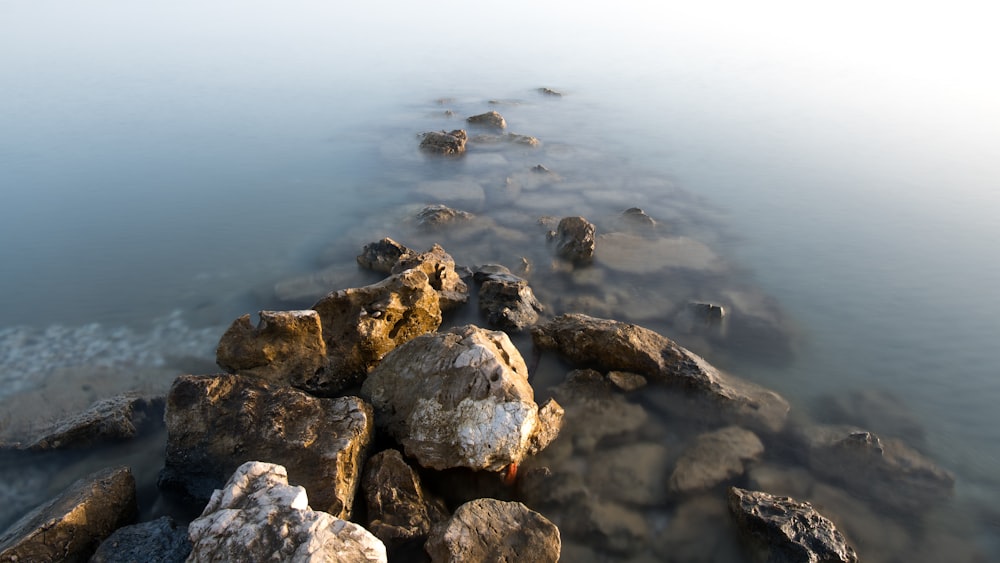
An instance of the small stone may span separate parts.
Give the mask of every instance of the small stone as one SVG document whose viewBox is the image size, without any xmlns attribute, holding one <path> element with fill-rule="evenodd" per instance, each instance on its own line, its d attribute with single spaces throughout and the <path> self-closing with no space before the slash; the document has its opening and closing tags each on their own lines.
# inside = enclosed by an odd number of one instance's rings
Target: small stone
<svg viewBox="0 0 1000 563">
<path fill-rule="evenodd" d="M 507 126 L 506 122 L 501 114 L 495 111 L 492 111 L 467 118 L 467 122 L 471 124 L 487 126 L 499 129 L 503 129 Z"/>
</svg>

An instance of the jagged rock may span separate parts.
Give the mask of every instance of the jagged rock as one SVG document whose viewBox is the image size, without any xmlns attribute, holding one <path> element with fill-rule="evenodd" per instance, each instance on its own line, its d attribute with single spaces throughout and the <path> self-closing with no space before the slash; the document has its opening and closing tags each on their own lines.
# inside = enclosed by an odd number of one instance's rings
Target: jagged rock
<svg viewBox="0 0 1000 563">
<path fill-rule="evenodd" d="M 623 435 L 637 430 L 647 421 L 648 416 L 644 408 L 625 399 L 608 380 L 595 370 L 575 370 L 568 375 L 566 381 L 550 390 L 565 410 L 564 427 L 565 439 L 570 439 L 576 450 L 588 453 L 604 438 Z"/>
<path fill-rule="evenodd" d="M 429 132 L 424 134 L 420 145 L 420 149 L 432 153 L 446 155 L 459 155 L 465 152 L 467 137 L 467 133 L 463 130 L 454 130 L 450 132 Z"/>
<path fill-rule="evenodd" d="M 597 228 L 583 217 L 567 217 L 560 220 L 556 230 L 556 250 L 558 255 L 576 264 L 589 264 L 593 259 L 596 243 L 595 234 Z"/>
<path fill-rule="evenodd" d="M 439 244 L 434 244 L 432 248 L 426 252 L 420 253 L 409 251 L 401 255 L 391 270 L 391 274 L 398 274 L 410 269 L 419 269 L 427 275 L 430 285 L 438 292 L 440 306 L 442 311 L 448 311 L 466 303 L 468 299 L 468 287 L 457 272 L 454 259 Z"/>
<path fill-rule="evenodd" d="M 475 470 L 497 471 L 513 463 L 519 463 L 532 450 L 532 438 L 543 430 L 523 359 L 506 334 L 467 325 L 442 332 L 420 336 L 389 353 L 364 382 L 361 393 L 375 406 L 379 425 L 384 427 L 403 445 L 408 456 L 415 458 L 422 466 L 438 469 L 464 467 Z"/>
<path fill-rule="evenodd" d="M 447 206 L 438 204 L 425 206 L 416 216 L 418 226 L 427 228 L 440 227 L 446 225 L 465 222 L 469 221 L 475 217 L 472 213 L 465 211 L 453 209 Z"/>
<path fill-rule="evenodd" d="M 40 506 L 17 521 L 0 536 L 0 561 L 8 562 L 82 562 L 87 560 L 101 541 L 118 528 L 133 521 L 137 514 L 135 479 L 128 467 L 119 467 L 96 472 L 77 481 L 56 498 Z"/>
<path fill-rule="evenodd" d="M 238 467 L 223 488 L 215 491 L 200 517 L 189 524 L 188 533 L 193 545 L 189 561 L 290 561 L 316 563 L 329 561 L 356 562 L 387 561 L 385 546 L 374 536 L 358 525 L 310 508 L 306 490 L 300 486 L 289 486 L 286 468 L 270 463 L 248 462 Z"/>
<path fill-rule="evenodd" d="M 669 479 L 669 486 L 672 491 L 684 493 L 707 489 L 725 481 L 743 474 L 745 462 L 758 459 L 764 450 L 763 444 L 753 432 L 737 427 L 731 426 L 704 434 L 698 437 L 693 445 L 683 453 Z"/>
<path fill-rule="evenodd" d="M 479 309 L 487 315 L 488 322 L 495 327 L 508 330 L 519 331 L 535 324 L 543 307 L 535 297 L 527 281 L 513 274 L 503 265 L 489 264 L 479 267 L 474 275 L 474 280 L 480 284 L 479 299 Z"/>
<path fill-rule="evenodd" d="M 460 506 L 448 521 L 435 526 L 425 546 L 433 562 L 508 561 L 558 562 L 560 557 L 561 541 L 559 529 L 542 515 L 531 510 L 519 502 L 508 502 L 486 498 L 471 501 Z"/>
<path fill-rule="evenodd" d="M 191 552 L 192 546 L 185 526 L 180 526 L 168 515 L 155 520 L 120 528 L 103 541 L 88 563 L 183 563 Z"/>
<path fill-rule="evenodd" d="M 425 540 L 434 524 L 446 520 L 449 516 L 448 510 L 442 501 L 426 493 L 417 474 L 405 461 L 399 451 L 389 448 L 371 457 L 366 464 L 362 487 L 367 502 L 368 518 L 368 529 L 387 545 L 390 550 L 408 542 Z"/>
<path fill-rule="evenodd" d="M 357 256 L 357 263 L 361 266 L 379 272 L 387 274 L 391 273 L 393 266 L 395 266 L 401 256 L 413 252 L 408 248 L 390 238 L 386 237 L 378 241 L 370 243 L 364 246 L 361 254 Z"/>
<path fill-rule="evenodd" d="M 850 427 L 817 426 L 802 430 L 807 442 L 809 467 L 817 475 L 867 497 L 877 500 L 880 507 L 906 512 L 913 512 L 944 501 L 952 495 L 955 482 L 954 476 L 896 438 L 881 438 L 874 433 Z"/>
<path fill-rule="evenodd" d="M 323 337 L 319 313 L 312 310 L 299 311 L 259 311 L 260 320 L 257 327 L 252 326 L 249 313 L 236 319 L 221 338 L 217 348 L 217 364 L 228 372 L 255 377 L 274 383 L 309 388 L 309 384 L 327 364 L 327 349 Z"/>
<path fill-rule="evenodd" d="M 663 477 L 669 470 L 670 456 L 667 449 L 662 444 L 647 443 L 628 444 L 610 449 L 600 450 L 592 454 L 587 477 L 588 488 L 600 497 L 640 506 L 654 506 L 664 503 L 667 498 L 667 488 Z"/>
<path fill-rule="evenodd" d="M 753 555 L 760 561 L 772 563 L 857 563 L 858 557 L 854 550 L 832 522 L 820 514 L 807 502 L 800 502 L 789 497 L 780 497 L 761 492 L 730 487 L 728 495 L 730 509 L 744 535 L 749 541 Z"/>
<path fill-rule="evenodd" d="M 466 119 L 469 124 L 482 125 L 499 129 L 504 129 L 507 125 L 505 120 L 501 114 L 495 111 L 491 111 L 473 116 Z"/>
<path fill-rule="evenodd" d="M 156 426 L 162 418 L 164 399 L 138 396 L 134 394 L 124 394 L 97 401 L 84 412 L 61 420 L 45 430 L 25 448 L 35 451 L 88 447 L 97 444 L 131 439 L 137 436 L 143 428 Z"/>
<path fill-rule="evenodd" d="M 287 466 L 293 482 L 310 490 L 316 505 L 336 516 L 345 518 L 350 515 L 363 460 L 373 436 L 373 414 L 370 406 L 356 396 L 321 400 L 289 387 L 271 385 L 252 378 L 224 374 L 213 376 L 182 376 L 177 378 L 168 395 L 165 419 L 168 433 L 165 466 L 160 476 L 160 486 L 202 500 L 209 498 L 213 490 L 222 486 L 231 473 L 245 461 L 264 459 Z"/>
<path fill-rule="evenodd" d="M 331 394 L 363 380 L 365 376 L 389 351 L 419 335 L 436 330 L 442 321 L 438 294 L 423 271 L 412 269 L 391 276 L 380 282 L 365 287 L 346 289 L 330 293 L 313 306 L 321 318 L 323 339 L 326 343 L 329 362 L 327 369 L 317 374 L 303 385 L 305 389 L 321 394 Z"/>
<path fill-rule="evenodd" d="M 756 385 L 722 373 L 700 357 L 657 333 L 633 324 L 575 314 L 566 314 L 532 328 L 533 342 L 541 349 L 554 349 L 571 364 L 596 368 L 606 371 L 621 370 L 645 376 L 652 382 L 667 385 L 710 401 L 723 419 L 775 432 L 783 426 L 789 409 L 788 403 L 779 395 Z"/>
</svg>

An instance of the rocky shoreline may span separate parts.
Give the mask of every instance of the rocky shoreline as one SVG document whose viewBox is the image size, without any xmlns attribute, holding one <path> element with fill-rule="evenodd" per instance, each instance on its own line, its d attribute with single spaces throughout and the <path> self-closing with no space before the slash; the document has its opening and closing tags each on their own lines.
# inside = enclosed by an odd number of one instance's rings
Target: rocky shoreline
<svg viewBox="0 0 1000 563">
<path fill-rule="evenodd" d="M 955 478 L 901 439 L 854 426 L 811 422 L 775 392 L 716 368 L 697 353 L 637 321 L 663 319 L 705 350 L 722 340 L 764 348 L 773 359 L 793 352 L 780 316 L 766 299 L 730 283 L 730 269 L 707 245 L 671 229 L 636 206 L 617 212 L 599 226 L 584 216 L 483 215 L 450 205 L 476 199 L 476 184 L 450 179 L 420 184 L 417 195 L 445 202 L 406 208 L 381 240 L 368 240 L 350 267 L 335 259 L 321 272 L 275 285 L 276 298 L 291 307 L 239 317 L 220 337 L 215 360 L 224 373 L 177 376 L 165 397 L 129 395 L 102 400 L 86 412 L 0 451 L 11 463 L 50 452 L 139 439 L 151 424 L 165 431 L 165 458 L 156 493 L 193 517 L 136 522 L 137 488 L 128 467 L 103 468 L 12 525 L 0 538 L 0 561 L 248 560 L 441 561 L 502 560 L 549 561 L 858 561 L 926 553 L 935 535 L 898 524 L 899 516 L 926 513 L 950 501 Z M 469 117 L 466 130 L 424 134 L 417 147 L 435 163 L 503 150 L 535 150 L 541 142 L 531 136 L 496 133 L 508 124 L 496 111 Z M 541 165 L 509 174 L 482 202 L 561 192 L 558 174 Z M 634 280 L 661 279 L 662 292 L 648 290 Z"/>
</svg>

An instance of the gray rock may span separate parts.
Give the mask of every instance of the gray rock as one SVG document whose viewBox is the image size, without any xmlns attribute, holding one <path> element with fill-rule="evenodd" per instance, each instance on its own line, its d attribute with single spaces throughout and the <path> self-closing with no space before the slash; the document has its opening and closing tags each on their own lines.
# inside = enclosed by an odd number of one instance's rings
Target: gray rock
<svg viewBox="0 0 1000 563">
<path fill-rule="evenodd" d="M 420 149 L 431 153 L 445 155 L 459 155 L 465 152 L 466 148 L 467 134 L 464 130 L 454 130 L 450 132 L 429 132 L 424 134 L 420 145 Z"/>
<path fill-rule="evenodd" d="M 596 227 L 583 217 L 566 217 L 561 220 L 557 226 L 555 238 L 557 254 L 575 264 L 589 264 L 593 259 L 596 243 Z"/>
<path fill-rule="evenodd" d="M 686 493 L 710 488 L 744 473 L 744 463 L 758 459 L 764 451 L 764 446 L 756 435 L 749 431 L 735 426 L 731 426 L 704 434 L 698 437 L 693 445 L 683 453 L 669 479 L 670 489 L 675 492 Z"/>
<path fill-rule="evenodd" d="M 544 431 L 523 359 L 506 334 L 468 325 L 443 332 L 420 336 L 389 353 L 364 382 L 361 393 L 375 406 L 378 422 L 403 445 L 407 454 L 423 466 L 438 469 L 464 467 L 475 470 L 499 471 L 511 464 L 518 464 L 533 448 L 533 436 Z"/>
<path fill-rule="evenodd" d="M 630 402 L 617 392 L 615 387 L 598 372 L 591 370 L 576 370 L 568 375 L 566 381 L 551 390 L 553 395 L 565 409 L 565 416 L 563 426 L 564 438 L 572 441 L 575 450 L 584 453 L 590 453 L 602 439 L 621 436 L 637 430 L 646 423 L 648 415 L 642 406 Z"/>
<path fill-rule="evenodd" d="M 362 252 L 356 259 L 358 264 L 363 267 L 369 269 L 382 273 L 389 274 L 398 261 L 401 256 L 412 252 L 410 249 L 388 237 L 386 237 L 378 241 L 370 243 L 364 246 Z"/>
<path fill-rule="evenodd" d="M 118 528 L 133 521 L 137 514 L 135 481 L 129 467 L 120 467 L 99 471 L 77 481 L 56 498 L 40 506 L 17 521 L 0 536 L 0 561 L 8 562 L 82 562 L 87 560 L 102 540 Z"/>
<path fill-rule="evenodd" d="M 319 313 L 312 310 L 299 311 L 259 311 L 260 321 L 256 327 L 252 326 L 249 314 L 235 320 L 221 338 L 217 347 L 217 364 L 228 372 L 255 377 L 274 383 L 309 388 L 309 384 L 327 364 L 327 349 L 323 338 Z"/>
<path fill-rule="evenodd" d="M 588 489 L 602 498 L 640 506 L 654 506 L 662 504 L 667 500 L 667 489 L 664 477 L 669 471 L 671 458 L 666 447 L 660 444 L 648 443 L 635 443 L 597 451 L 592 454 L 587 475 Z"/>
<path fill-rule="evenodd" d="M 647 377 L 651 382 L 669 386 L 684 393 L 709 400 L 722 419 L 775 432 L 783 427 L 789 408 L 788 403 L 778 394 L 721 372 L 700 357 L 657 333 L 633 324 L 575 314 L 566 314 L 532 328 L 533 341 L 538 348 L 555 350 L 573 365 L 593 367 L 606 371 L 627 371 Z"/>
<path fill-rule="evenodd" d="M 90 559 L 88 563 L 183 563 L 191 552 L 192 546 L 187 534 L 187 527 L 179 526 L 168 515 L 156 520 L 123 527 L 117 530 L 101 543 L 98 549 Z"/>
<path fill-rule="evenodd" d="M 740 529 L 748 540 L 753 554 L 757 560 L 770 563 L 857 563 L 858 556 L 842 534 L 832 522 L 819 513 L 807 502 L 801 502 L 789 497 L 777 497 L 764 492 L 752 491 L 731 487 L 728 494 L 730 511 L 734 515 Z"/>
<path fill-rule="evenodd" d="M 467 118 L 467 122 L 471 124 L 485 126 L 500 129 L 504 129 L 507 125 L 505 120 L 501 114 L 495 111 L 491 111 L 473 116 Z"/>
<path fill-rule="evenodd" d="M 243 462 L 264 459 L 287 466 L 293 483 L 307 487 L 317 506 L 338 517 L 348 517 L 351 513 L 362 464 L 374 432 L 372 408 L 358 397 L 316 398 L 292 388 L 272 385 L 247 377 L 232 375 L 212 376 L 180 376 L 175 382 L 168 395 L 165 419 L 168 431 L 165 466 L 160 476 L 160 488 L 176 490 L 196 499 L 206 500 Z"/>
<path fill-rule="evenodd" d="M 459 223 L 464 223 L 472 220 L 475 216 L 467 211 L 457 210 L 444 205 L 439 204 L 426 206 L 419 211 L 416 217 L 418 226 L 426 228 L 434 228 Z"/>
<path fill-rule="evenodd" d="M 226 483 L 225 488 L 215 491 L 200 517 L 189 524 L 188 533 L 193 545 L 189 561 L 290 561 L 316 563 L 331 561 L 356 562 L 387 561 L 385 546 L 374 536 L 358 525 L 310 508 L 306 490 L 300 486 L 289 486 L 287 473 L 282 466 L 268 463 L 248 462 L 239 467 Z"/>
<path fill-rule="evenodd" d="M 431 285 L 428 276 L 421 270 L 411 269 L 391 276 L 380 282 L 360 288 L 343 289 L 329 294 L 312 306 L 320 315 L 323 338 L 326 343 L 329 362 L 327 369 L 305 382 L 303 388 L 319 394 L 331 394 L 363 380 L 365 376 L 389 351 L 419 335 L 436 330 L 441 322 L 441 311 L 438 293 Z"/>
<path fill-rule="evenodd" d="M 553 89 L 546 87 L 538 87 L 538 92 L 542 94 L 547 96 L 558 97 L 562 97 L 563 93 Z"/>
<path fill-rule="evenodd" d="M 529 509 L 519 502 L 507 502 L 494 499 L 484 498 L 471 501 L 460 506 L 449 520 L 435 527 L 425 545 L 425 549 L 433 562 L 507 561 L 559 562 L 561 547 L 560 530 L 542 515 Z"/>
<path fill-rule="evenodd" d="M 387 545 L 390 550 L 411 541 L 425 541 L 434 524 L 446 520 L 450 515 L 442 501 L 426 493 L 417 474 L 406 462 L 397 450 L 387 449 L 371 457 L 366 464 L 362 486 L 367 503 L 368 515 L 368 529 Z"/>
<path fill-rule="evenodd" d="M 544 308 L 536 298 L 526 280 L 514 275 L 504 265 L 488 264 L 477 269 L 473 279 L 480 284 L 479 299 L 479 310 L 487 315 L 487 320 L 491 325 L 505 330 L 520 331 L 535 324 Z"/>
<path fill-rule="evenodd" d="M 61 420 L 42 432 L 25 448 L 35 451 L 88 447 L 103 443 L 132 439 L 145 427 L 158 425 L 162 416 L 164 401 L 162 397 L 153 398 L 140 396 L 133 394 L 123 394 L 98 401 L 85 411 Z"/>
<path fill-rule="evenodd" d="M 454 259 L 439 244 L 434 244 L 432 248 L 426 252 L 420 253 L 413 251 L 408 251 L 401 255 L 396 263 L 391 269 L 391 274 L 399 274 L 410 269 L 419 269 L 427 275 L 430 285 L 438 293 L 440 306 L 443 312 L 454 309 L 467 302 L 469 290 L 466 284 L 457 272 Z"/>
<path fill-rule="evenodd" d="M 658 223 L 643 210 L 637 207 L 633 207 L 622 212 L 621 217 L 626 224 L 632 227 L 647 228 L 656 226 Z"/>
</svg>

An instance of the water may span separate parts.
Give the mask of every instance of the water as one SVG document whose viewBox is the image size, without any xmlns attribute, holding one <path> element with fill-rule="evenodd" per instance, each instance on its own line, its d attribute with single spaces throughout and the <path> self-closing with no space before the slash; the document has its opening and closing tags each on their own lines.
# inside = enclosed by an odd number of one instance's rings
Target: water
<svg viewBox="0 0 1000 563">
<path fill-rule="evenodd" d="M 520 216 L 584 214 L 599 222 L 634 204 L 719 255 L 729 269 L 697 292 L 698 276 L 668 280 L 624 276 L 573 280 L 572 292 L 619 283 L 616 315 L 665 331 L 678 325 L 657 315 L 689 297 L 722 300 L 726 289 L 774 305 L 789 328 L 792 352 L 691 333 L 670 334 L 720 366 L 781 392 L 801 411 L 814 411 L 857 390 L 889 390 L 919 422 L 925 439 L 918 447 L 957 475 L 956 500 L 946 513 L 965 527 L 949 537 L 984 559 L 997 558 L 1000 445 L 998 360 L 991 353 L 1000 311 L 1000 268 L 996 259 L 1000 91 L 987 57 L 998 47 L 974 5 L 937 14 L 914 7 L 840 5 L 836 14 L 770 4 L 660 8 L 636 2 L 610 8 L 593 3 L 505 3 L 483 11 L 458 3 L 338 7 L 319 3 L 131 3 L 108 1 L 79 6 L 61 2 L 0 3 L 0 205 L 3 397 L 61 380 L 67 370 L 169 370 L 211 360 L 216 337 L 235 316 L 275 304 L 273 284 L 349 259 L 360 245 L 396 228 L 422 182 L 466 178 L 492 188 L 507 175 L 541 162 L 565 178 L 554 190 L 531 190 L 528 175 L 517 198 L 488 197 L 473 210 L 526 233 Z M 461 117 L 496 108 L 516 132 L 538 136 L 542 148 L 482 150 L 459 162 L 428 161 L 413 150 L 420 131 L 461 126 Z M 470 262 L 531 257 L 544 264 L 544 244 L 513 239 L 445 248 Z M 91 398 L 70 396 L 50 403 L 54 411 Z M 111 393 L 114 375 L 85 384 Z M 559 100 L 538 95 L 540 85 L 566 92 Z"/>
</svg>

